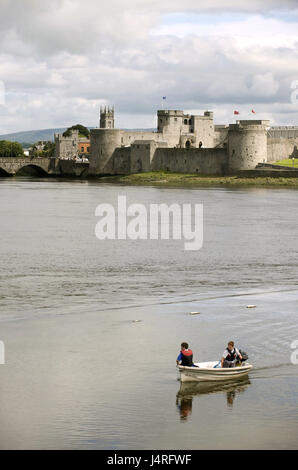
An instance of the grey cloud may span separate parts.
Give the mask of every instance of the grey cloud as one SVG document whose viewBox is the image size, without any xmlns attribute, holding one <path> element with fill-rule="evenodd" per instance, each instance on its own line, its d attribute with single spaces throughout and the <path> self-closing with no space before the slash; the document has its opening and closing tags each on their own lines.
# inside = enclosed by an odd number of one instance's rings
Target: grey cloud
<svg viewBox="0 0 298 470">
<path fill-rule="evenodd" d="M 233 12 L 266 13 L 276 10 L 290 10 L 297 7 L 297 0 L 286 0 L 282 2 L 274 0 L 252 0 L 248 2 L 236 0 L 212 0 L 196 2 L 192 0 L 185 0 L 182 6 L 180 0 L 165 0 L 161 2 L 154 0 L 111 0 L 107 3 L 96 0 L 74 0 L 70 2 L 66 0 L 13 0 L 2 0 L 0 21 L 1 31 L 0 36 L 3 52 L 9 52 L 50 56 L 61 51 L 66 51 L 70 53 L 84 53 L 113 45 L 129 43 L 144 38 L 150 29 L 157 24 L 161 15 L 167 13 L 187 12 L 194 13 L 209 13 L 216 14 L 229 11 Z M 10 35 L 11 39 L 7 40 Z"/>
<path fill-rule="evenodd" d="M 168 106 L 184 109 L 197 109 L 212 108 L 224 119 L 229 119 L 229 111 L 235 107 L 249 108 L 256 105 L 266 113 L 282 123 L 289 119 L 298 121 L 298 110 L 290 105 L 291 81 L 298 78 L 297 44 L 291 39 L 288 45 L 279 47 L 260 43 L 245 46 L 232 37 L 207 37 L 191 35 L 180 38 L 173 36 L 149 36 L 149 30 L 157 25 L 161 14 L 181 11 L 181 1 L 128 0 L 124 3 L 111 0 L 108 4 L 94 0 L 66 2 L 62 0 L 47 1 L 15 0 L 14 5 L 19 14 L 12 12 L 11 1 L 2 0 L 0 70 L 0 80 L 5 81 L 7 92 L 7 107 L 0 106 L 1 127 L 6 126 L 8 131 L 47 127 L 57 127 L 80 122 L 90 125 L 97 125 L 99 103 L 114 103 L 121 123 L 121 115 L 129 115 L 127 125 L 144 127 L 145 116 L 153 116 L 162 98 L 166 94 Z M 268 12 L 281 7 L 276 1 L 223 1 L 195 2 L 186 0 L 183 4 L 183 12 L 218 12 L 222 10 L 258 12 Z M 281 6 L 289 9 L 296 7 L 296 1 L 284 1 Z"/>
</svg>

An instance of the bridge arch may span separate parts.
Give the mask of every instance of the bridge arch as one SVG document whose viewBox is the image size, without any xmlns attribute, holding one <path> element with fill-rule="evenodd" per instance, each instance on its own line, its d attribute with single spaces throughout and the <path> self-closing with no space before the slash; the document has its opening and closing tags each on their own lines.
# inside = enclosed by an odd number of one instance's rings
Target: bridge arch
<svg viewBox="0 0 298 470">
<path fill-rule="evenodd" d="M 16 176 L 39 176 L 43 177 L 44 176 L 48 176 L 48 172 L 45 169 L 38 165 L 32 164 L 25 164 L 25 165 L 19 168 L 16 172 Z"/>
<path fill-rule="evenodd" d="M 0 177 L 8 177 L 12 175 L 9 173 L 4 169 L 0 167 Z"/>
</svg>

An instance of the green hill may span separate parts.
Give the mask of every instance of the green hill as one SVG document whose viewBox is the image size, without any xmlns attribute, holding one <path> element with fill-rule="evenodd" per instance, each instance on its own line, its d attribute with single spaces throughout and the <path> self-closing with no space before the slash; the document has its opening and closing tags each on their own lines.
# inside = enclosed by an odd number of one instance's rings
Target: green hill
<svg viewBox="0 0 298 470">
<path fill-rule="evenodd" d="M 39 141 L 54 141 L 54 133 L 63 133 L 67 128 L 55 128 L 57 129 L 52 129 L 36 130 L 20 132 L 12 133 L 10 134 L 0 135 L 0 140 L 6 140 L 14 142 L 18 142 L 22 144 L 23 147 L 29 147 L 35 143 Z"/>
<path fill-rule="evenodd" d="M 65 128 L 58 128 L 39 130 L 26 131 L 13 133 L 10 134 L 0 135 L 0 140 L 6 140 L 14 142 L 19 142 L 25 149 L 31 146 L 35 143 L 41 141 L 54 141 L 54 134 L 56 133 L 63 134 L 67 130 L 66 126 Z M 123 130 L 138 131 L 153 131 L 153 129 L 125 129 Z"/>
</svg>

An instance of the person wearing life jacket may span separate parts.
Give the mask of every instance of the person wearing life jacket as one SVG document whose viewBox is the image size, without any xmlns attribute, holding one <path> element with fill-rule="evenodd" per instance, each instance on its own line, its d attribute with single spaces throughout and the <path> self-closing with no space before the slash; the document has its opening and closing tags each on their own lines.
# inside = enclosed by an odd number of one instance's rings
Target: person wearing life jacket
<svg viewBox="0 0 298 470">
<path fill-rule="evenodd" d="M 190 367 L 195 367 L 193 363 L 193 353 L 191 349 L 188 349 L 189 346 L 188 343 L 184 342 L 181 345 L 181 350 L 179 355 L 178 356 L 176 361 L 177 365 L 181 364 L 179 365 Z"/>
<path fill-rule="evenodd" d="M 221 361 L 221 367 L 224 368 L 228 368 L 235 367 L 238 357 L 241 361 L 243 359 L 238 349 L 235 348 L 234 343 L 233 341 L 230 341 L 226 349 L 223 354 Z"/>
</svg>

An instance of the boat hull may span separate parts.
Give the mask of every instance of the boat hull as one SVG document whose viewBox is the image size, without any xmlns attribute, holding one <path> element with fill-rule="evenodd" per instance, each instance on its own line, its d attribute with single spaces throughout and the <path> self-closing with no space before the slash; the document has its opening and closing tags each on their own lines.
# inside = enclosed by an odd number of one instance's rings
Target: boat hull
<svg viewBox="0 0 298 470">
<path fill-rule="evenodd" d="M 201 363 L 195 364 L 199 367 L 191 367 L 179 366 L 180 378 L 181 382 L 200 382 L 221 381 L 234 380 L 238 378 L 247 376 L 253 367 L 252 365 L 248 364 L 231 368 L 215 368 L 215 365 L 219 362 L 215 362 L 211 363 Z"/>
</svg>

